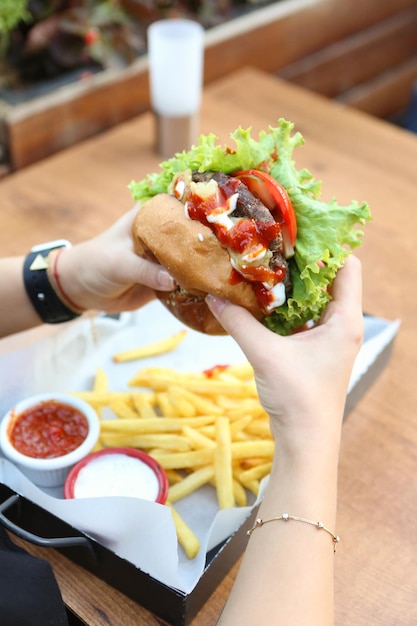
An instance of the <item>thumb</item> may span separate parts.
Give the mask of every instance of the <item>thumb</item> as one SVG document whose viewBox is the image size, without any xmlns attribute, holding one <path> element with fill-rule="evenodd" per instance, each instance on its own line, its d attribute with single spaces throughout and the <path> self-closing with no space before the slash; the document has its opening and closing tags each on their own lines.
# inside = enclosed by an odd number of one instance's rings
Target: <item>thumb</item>
<svg viewBox="0 0 417 626">
<path fill-rule="evenodd" d="M 226 300 L 217 297 L 209 294 L 206 298 L 207 304 L 213 314 L 218 320 L 229 335 L 235 340 L 242 350 L 249 361 L 254 366 L 259 358 L 259 344 L 267 346 L 270 339 L 270 331 L 247 310 Z"/>
</svg>

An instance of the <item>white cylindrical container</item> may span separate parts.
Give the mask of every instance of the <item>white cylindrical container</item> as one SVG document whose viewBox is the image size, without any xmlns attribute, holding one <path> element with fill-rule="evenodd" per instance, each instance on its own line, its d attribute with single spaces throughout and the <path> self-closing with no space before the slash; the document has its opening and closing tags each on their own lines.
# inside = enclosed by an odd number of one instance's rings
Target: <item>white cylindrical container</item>
<svg viewBox="0 0 417 626">
<path fill-rule="evenodd" d="M 190 148 L 198 139 L 200 110 L 203 80 L 204 54 L 204 29 L 198 22 L 185 19 L 168 19 L 155 22 L 148 28 L 148 47 L 151 105 L 156 117 L 157 133 L 157 150 L 164 158 L 171 157 L 177 152 Z"/>
</svg>

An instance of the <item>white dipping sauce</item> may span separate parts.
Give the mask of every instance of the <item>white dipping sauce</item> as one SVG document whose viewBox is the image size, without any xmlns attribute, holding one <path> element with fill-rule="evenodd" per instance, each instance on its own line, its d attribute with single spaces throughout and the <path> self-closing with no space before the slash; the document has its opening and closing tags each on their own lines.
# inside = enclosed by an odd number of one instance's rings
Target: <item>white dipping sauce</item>
<svg viewBox="0 0 417 626">
<path fill-rule="evenodd" d="M 152 501 L 157 499 L 159 491 L 158 479 L 153 470 L 139 459 L 123 454 L 116 453 L 103 455 L 98 457 L 82 467 L 78 474 L 74 487 L 74 498 L 109 496 L 122 496 L 137 497 Z"/>
</svg>

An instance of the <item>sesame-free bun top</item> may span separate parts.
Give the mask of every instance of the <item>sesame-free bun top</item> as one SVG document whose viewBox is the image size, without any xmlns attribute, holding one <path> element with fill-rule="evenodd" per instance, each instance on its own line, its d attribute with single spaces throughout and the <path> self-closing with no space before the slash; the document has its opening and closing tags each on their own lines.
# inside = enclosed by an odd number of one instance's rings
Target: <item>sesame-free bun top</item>
<svg viewBox="0 0 417 626">
<path fill-rule="evenodd" d="M 179 286 L 172 292 L 157 292 L 157 296 L 170 311 L 181 321 L 188 326 L 200 332 L 217 335 L 226 333 L 206 305 L 205 296 L 209 293 L 244 307 L 260 320 L 263 316 L 254 292 L 250 284 L 244 281 L 233 284 L 229 283 L 232 268 L 227 250 L 223 248 L 211 230 L 197 221 L 186 217 L 183 204 L 173 196 L 166 194 L 160 194 L 147 201 L 139 208 L 133 224 L 133 235 L 135 250 L 140 256 L 155 260 L 165 267 Z"/>
</svg>

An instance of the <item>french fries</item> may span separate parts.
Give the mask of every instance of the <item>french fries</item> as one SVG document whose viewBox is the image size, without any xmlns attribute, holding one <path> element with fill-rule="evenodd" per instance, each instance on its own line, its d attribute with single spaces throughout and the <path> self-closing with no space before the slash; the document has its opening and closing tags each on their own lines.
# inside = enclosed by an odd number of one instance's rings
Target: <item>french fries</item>
<svg viewBox="0 0 417 626">
<path fill-rule="evenodd" d="M 214 478 L 214 468 L 212 465 L 208 465 L 197 470 L 189 474 L 181 481 L 171 486 L 169 490 L 168 500 L 172 503 L 189 495 L 205 484 L 209 483 Z"/>
<path fill-rule="evenodd" d="M 214 457 L 215 481 L 218 501 L 220 509 L 231 508 L 235 506 L 235 501 L 233 487 L 232 458 L 231 442 L 230 423 L 227 417 L 218 417 L 216 420 L 216 445 Z"/>
<path fill-rule="evenodd" d="M 200 550 L 200 542 L 196 536 L 176 510 L 168 500 L 167 505 L 170 506 L 171 512 L 175 526 L 179 543 L 183 548 L 188 558 L 193 560 Z"/>
<path fill-rule="evenodd" d="M 108 390 L 108 377 L 105 371 L 101 368 L 97 368 L 93 384 L 93 391 L 97 392 L 104 391 Z"/>
<path fill-rule="evenodd" d="M 97 392 L 106 391 L 108 388 L 108 377 L 105 371 L 101 368 L 97 368 L 94 379 L 93 384 L 93 391 Z M 102 445 L 99 440 L 94 447 L 92 451 L 97 451 L 101 449 Z M 97 414 L 100 419 L 102 418 L 102 409 L 97 407 L 95 409 Z"/>
<path fill-rule="evenodd" d="M 187 332 L 185 329 L 176 333 L 165 339 L 142 346 L 114 354 L 113 359 L 114 362 L 123 362 L 141 359 L 169 352 L 175 349 L 186 337 Z"/>
<path fill-rule="evenodd" d="M 100 414 L 105 406 L 111 410 L 115 417 L 106 416 L 101 422 L 100 445 L 105 446 L 124 446 L 141 448 L 154 457 L 166 471 L 170 485 L 167 504 L 171 509 L 180 544 L 189 558 L 193 558 L 199 550 L 198 540 L 174 507 L 174 503 L 189 496 L 204 485 L 210 485 L 214 488 L 220 509 L 247 505 L 250 492 L 257 496 L 260 482 L 271 470 L 274 446 L 269 426 L 269 418 L 258 400 L 252 367 L 247 363 L 216 367 L 202 372 L 180 372 L 171 368 L 153 367 L 141 368 L 127 383 L 128 391 L 109 391 L 103 375 L 98 372 L 93 390 L 75 394 L 87 400 Z M 165 347 L 174 344 L 165 340 Z"/>
</svg>

